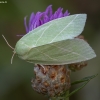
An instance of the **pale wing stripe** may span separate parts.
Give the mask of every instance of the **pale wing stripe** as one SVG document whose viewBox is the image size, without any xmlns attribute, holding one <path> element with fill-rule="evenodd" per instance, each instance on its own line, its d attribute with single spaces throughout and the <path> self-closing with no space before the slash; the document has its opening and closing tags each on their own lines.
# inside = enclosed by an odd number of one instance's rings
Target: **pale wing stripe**
<svg viewBox="0 0 100 100">
<path fill-rule="evenodd" d="M 41 37 L 42 37 L 45 32 L 52 24 L 50 24 L 42 33 L 38 39 L 37 40 L 35 45 L 36 47 L 37 43 Z"/>
<path fill-rule="evenodd" d="M 75 15 L 77 16 L 66 26 L 53 38 L 50 43 L 52 43 L 57 37 L 58 36 L 71 24 L 77 17 L 79 15 Z"/>
<path fill-rule="evenodd" d="M 51 57 L 45 53 L 41 52 L 41 51 L 36 48 L 33 48 L 37 50 L 38 50 L 38 51 L 46 56 L 54 61 L 56 61 L 58 60 Z"/>
<path fill-rule="evenodd" d="M 57 46 L 53 44 L 49 44 L 52 45 L 58 48 L 64 50 L 62 51 L 67 51 L 67 52 L 75 54 L 80 56 L 86 59 L 87 60 L 90 58 L 87 58 L 75 52 L 67 50 L 63 48 Z"/>
</svg>

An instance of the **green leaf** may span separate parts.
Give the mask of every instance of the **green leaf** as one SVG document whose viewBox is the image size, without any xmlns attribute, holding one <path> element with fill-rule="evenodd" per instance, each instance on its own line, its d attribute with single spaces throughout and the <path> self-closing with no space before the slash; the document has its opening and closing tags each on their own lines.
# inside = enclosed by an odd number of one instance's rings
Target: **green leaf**
<svg viewBox="0 0 100 100">
<path fill-rule="evenodd" d="M 67 98 L 72 95 L 74 94 L 84 87 L 91 79 L 95 78 L 98 74 L 90 76 L 84 78 L 79 81 L 74 81 L 76 82 L 72 83 L 72 85 L 84 82 L 84 84 L 83 84 L 78 88 L 73 91 L 67 95 L 66 94 L 66 98 Z"/>
<path fill-rule="evenodd" d="M 84 82 L 85 82 L 94 78 L 99 74 L 97 74 L 95 75 L 89 76 L 82 79 L 74 82 L 70 84 L 73 85 L 78 84 Z"/>
</svg>

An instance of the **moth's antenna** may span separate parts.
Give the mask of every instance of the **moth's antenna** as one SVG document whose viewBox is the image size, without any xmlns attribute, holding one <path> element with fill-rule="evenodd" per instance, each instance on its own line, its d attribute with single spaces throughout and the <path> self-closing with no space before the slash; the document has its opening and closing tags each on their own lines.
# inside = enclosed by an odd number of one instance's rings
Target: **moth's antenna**
<svg viewBox="0 0 100 100">
<path fill-rule="evenodd" d="M 9 47 L 14 50 L 15 49 L 11 46 L 10 45 L 4 36 L 3 34 L 2 36 Z"/>
<path fill-rule="evenodd" d="M 11 64 L 12 64 L 14 56 L 16 52 L 14 52 L 11 58 Z"/>
</svg>

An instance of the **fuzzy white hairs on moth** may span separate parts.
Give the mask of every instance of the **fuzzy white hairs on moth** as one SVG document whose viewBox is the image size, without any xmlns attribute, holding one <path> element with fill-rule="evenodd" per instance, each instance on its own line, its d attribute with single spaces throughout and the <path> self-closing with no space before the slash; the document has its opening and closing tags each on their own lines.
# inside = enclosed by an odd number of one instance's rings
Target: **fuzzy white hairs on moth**
<svg viewBox="0 0 100 100">
<path fill-rule="evenodd" d="M 13 50 L 15 49 L 9 44 L 7 40 L 4 36 L 3 34 L 2 36 L 9 47 Z M 15 52 L 14 52 L 11 58 L 11 65 L 15 54 Z"/>
</svg>

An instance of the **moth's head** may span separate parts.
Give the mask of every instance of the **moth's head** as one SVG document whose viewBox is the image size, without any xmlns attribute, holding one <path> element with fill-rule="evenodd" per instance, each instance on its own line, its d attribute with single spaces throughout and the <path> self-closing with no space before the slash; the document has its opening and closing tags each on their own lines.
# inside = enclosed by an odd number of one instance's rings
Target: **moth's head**
<svg viewBox="0 0 100 100">
<path fill-rule="evenodd" d="M 24 41 L 19 40 L 16 44 L 14 51 L 15 53 L 16 51 L 16 53 L 20 58 L 25 59 L 23 57 L 29 52 L 30 48 Z"/>
<path fill-rule="evenodd" d="M 9 47 L 13 50 L 13 54 L 11 58 L 11 63 L 12 65 L 13 58 L 16 53 L 20 58 L 24 59 L 23 56 L 28 53 L 28 52 L 30 49 L 27 44 L 26 45 L 23 41 L 19 40 L 16 44 L 15 48 L 12 47 L 8 42 L 4 36 L 5 35 L 2 35 L 5 41 Z"/>
</svg>

